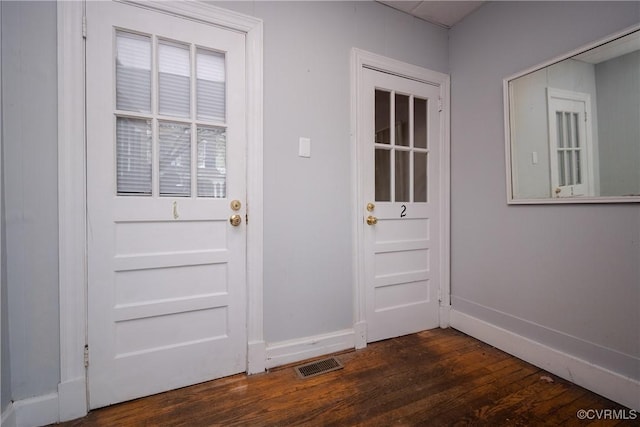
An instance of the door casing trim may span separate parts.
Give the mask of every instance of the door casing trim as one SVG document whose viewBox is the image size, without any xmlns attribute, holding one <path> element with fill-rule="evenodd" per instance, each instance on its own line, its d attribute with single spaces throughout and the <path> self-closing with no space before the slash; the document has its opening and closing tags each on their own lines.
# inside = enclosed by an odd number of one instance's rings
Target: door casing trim
<svg viewBox="0 0 640 427">
<path fill-rule="evenodd" d="M 59 228 L 59 296 L 60 336 L 60 382 L 58 386 L 59 420 L 66 421 L 86 415 L 88 406 L 85 361 L 85 347 L 87 343 L 87 284 L 86 183 L 85 87 L 85 50 L 84 35 L 90 36 L 90 22 L 88 29 L 85 19 L 85 1 L 74 2 L 58 1 L 57 6 L 58 59 L 58 202 Z M 247 373 L 256 373 L 265 371 L 265 344 L 263 334 L 263 80 L 263 24 L 262 20 L 200 2 L 156 2 L 132 0 L 122 2 L 188 19 L 202 22 L 244 33 L 246 37 L 247 95 L 247 212 L 251 224 L 247 229 Z"/>
<path fill-rule="evenodd" d="M 440 281 L 438 292 L 440 303 L 440 327 L 444 328 L 449 326 L 450 297 L 450 107 L 450 79 L 449 75 L 406 63 L 359 49 L 353 48 L 351 54 L 351 131 L 352 183 L 353 245 L 354 249 L 353 253 L 354 311 L 355 348 L 363 348 L 367 346 L 366 291 L 364 257 L 364 204 L 364 188 L 365 182 L 364 169 L 359 161 L 364 155 L 364 142 L 358 132 L 361 114 L 363 69 L 367 68 L 438 86 L 442 112 L 440 116 L 441 133 L 439 141 L 441 155 L 440 162 L 440 233 L 441 239 L 439 247 L 441 252 Z"/>
</svg>

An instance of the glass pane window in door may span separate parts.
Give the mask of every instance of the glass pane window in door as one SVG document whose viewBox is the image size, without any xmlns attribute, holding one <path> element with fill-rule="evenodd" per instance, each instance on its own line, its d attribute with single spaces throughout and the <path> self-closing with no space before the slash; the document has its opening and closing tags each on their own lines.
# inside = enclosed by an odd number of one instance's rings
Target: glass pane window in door
<svg viewBox="0 0 640 427">
<path fill-rule="evenodd" d="M 409 146 L 410 140 L 410 135 L 409 131 L 410 127 L 409 116 L 409 96 L 405 95 L 397 94 L 395 96 L 395 144 L 401 146 Z"/>
<path fill-rule="evenodd" d="M 190 117 L 190 87 L 191 75 L 190 52 L 189 47 L 169 42 L 160 41 L 158 47 L 158 91 L 159 113 L 163 115 L 168 115 L 180 117 Z"/>
<path fill-rule="evenodd" d="M 390 111 L 391 107 L 390 100 L 390 92 L 379 90 L 375 90 L 375 143 L 384 144 L 390 144 Z"/>
<path fill-rule="evenodd" d="M 222 198 L 226 198 L 226 130 L 223 128 L 209 127 L 197 127 L 197 193 L 199 197 Z"/>
<path fill-rule="evenodd" d="M 557 153 L 558 157 L 558 166 L 559 186 L 563 186 L 567 185 L 565 177 L 565 162 L 564 151 L 559 149 Z"/>
<path fill-rule="evenodd" d="M 414 202 L 427 202 L 428 174 L 427 175 L 428 167 L 428 154 L 426 153 L 414 152 Z"/>
<path fill-rule="evenodd" d="M 427 100 L 424 99 L 414 98 L 414 147 L 427 149 Z"/>
<path fill-rule="evenodd" d="M 410 202 L 410 151 L 395 151 L 395 202 Z"/>
<path fill-rule="evenodd" d="M 381 149 L 375 149 L 375 201 L 391 201 L 391 155 L 389 150 Z"/>
<path fill-rule="evenodd" d="M 565 134 L 564 131 L 564 116 L 562 112 L 556 112 L 556 113 L 557 147 L 559 148 L 563 148 L 565 144 L 564 143 Z"/>
<path fill-rule="evenodd" d="M 152 191 L 152 129 L 150 120 L 118 117 L 116 121 L 116 159 L 117 195 L 151 195 Z"/>
<path fill-rule="evenodd" d="M 159 145 L 159 170 L 160 192 L 160 196 L 190 196 L 191 192 L 191 130 L 189 125 L 167 122 L 160 122 L 158 131 Z"/>
<path fill-rule="evenodd" d="M 135 34 L 121 31 L 116 31 L 116 108 L 122 110 L 147 113 L 151 112 L 151 41 L 150 37 Z"/>
<path fill-rule="evenodd" d="M 196 89 L 197 117 L 202 120 L 206 119 L 224 122 L 226 117 L 226 77 L 225 54 L 223 53 L 198 48 L 196 52 L 196 78 L 197 82 Z"/>
</svg>

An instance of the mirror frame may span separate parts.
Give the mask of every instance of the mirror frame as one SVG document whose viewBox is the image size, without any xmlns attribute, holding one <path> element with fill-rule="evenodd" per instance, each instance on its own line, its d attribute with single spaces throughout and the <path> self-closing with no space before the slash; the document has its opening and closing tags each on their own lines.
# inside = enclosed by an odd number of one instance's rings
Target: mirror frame
<svg viewBox="0 0 640 427">
<path fill-rule="evenodd" d="M 640 203 L 640 196 L 607 196 L 564 198 L 515 198 L 513 194 L 513 181 L 512 154 L 514 150 L 512 138 L 510 114 L 510 96 L 509 83 L 518 78 L 542 69 L 590 50 L 619 38 L 640 30 L 640 25 L 632 26 L 571 51 L 565 54 L 561 55 L 503 79 L 503 99 L 504 113 L 505 147 L 506 177 L 507 203 L 511 205 L 534 204 L 571 204 L 614 203 Z"/>
</svg>

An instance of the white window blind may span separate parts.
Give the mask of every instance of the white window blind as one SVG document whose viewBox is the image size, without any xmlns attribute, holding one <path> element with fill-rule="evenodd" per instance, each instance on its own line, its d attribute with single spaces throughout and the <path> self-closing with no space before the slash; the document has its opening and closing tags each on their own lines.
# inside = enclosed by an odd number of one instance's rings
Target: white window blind
<svg viewBox="0 0 640 427">
<path fill-rule="evenodd" d="M 123 196 L 193 197 L 192 184 L 195 178 L 194 192 L 197 197 L 226 198 L 226 77 L 225 54 L 177 41 L 169 41 L 119 29 L 116 33 L 116 136 L 117 194 Z M 152 48 L 156 50 L 152 56 Z"/>
<path fill-rule="evenodd" d="M 167 122 L 159 122 L 159 153 L 160 195 L 165 196 L 189 196 L 191 193 L 191 129 L 189 125 Z"/>
<path fill-rule="evenodd" d="M 225 85 L 226 78 L 225 67 L 225 54 L 203 49 L 197 49 L 196 57 L 197 77 L 197 87 L 196 91 L 197 103 L 197 115 L 198 119 L 207 119 L 219 121 L 225 121 L 226 90 Z"/>
<path fill-rule="evenodd" d="M 190 80 L 191 72 L 189 47 L 181 45 L 165 42 L 160 42 L 158 46 L 159 90 L 159 113 L 163 115 L 168 115 L 180 117 L 190 117 Z"/>
<path fill-rule="evenodd" d="M 197 147 L 198 151 L 197 156 L 198 160 L 197 177 L 198 196 L 203 197 L 209 197 L 222 198 L 226 197 L 226 130 L 222 128 L 197 127 Z"/>
<path fill-rule="evenodd" d="M 118 117 L 116 123 L 117 167 L 117 193 L 123 195 L 152 195 L 152 141 L 151 120 Z"/>
<path fill-rule="evenodd" d="M 151 42 L 150 37 L 119 31 L 116 34 L 116 108 L 122 110 L 147 113 L 151 111 Z"/>
</svg>

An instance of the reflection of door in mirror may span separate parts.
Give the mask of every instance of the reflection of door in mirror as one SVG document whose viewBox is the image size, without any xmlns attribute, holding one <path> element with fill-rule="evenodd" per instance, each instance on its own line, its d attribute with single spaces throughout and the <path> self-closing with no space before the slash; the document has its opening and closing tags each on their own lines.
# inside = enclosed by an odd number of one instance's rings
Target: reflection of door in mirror
<svg viewBox="0 0 640 427">
<path fill-rule="evenodd" d="M 508 203 L 640 202 L 640 24 L 595 43 L 522 72 L 505 80 L 505 109 L 508 193 Z"/>
<path fill-rule="evenodd" d="M 589 94 L 548 88 L 547 92 L 548 100 L 549 152 L 550 160 L 551 195 L 555 197 L 593 196 L 593 168 L 592 164 L 593 154 L 591 141 L 592 137 L 590 118 L 590 99 Z"/>
</svg>

